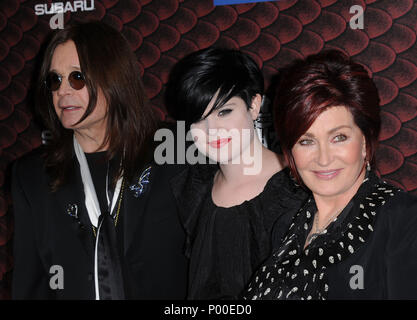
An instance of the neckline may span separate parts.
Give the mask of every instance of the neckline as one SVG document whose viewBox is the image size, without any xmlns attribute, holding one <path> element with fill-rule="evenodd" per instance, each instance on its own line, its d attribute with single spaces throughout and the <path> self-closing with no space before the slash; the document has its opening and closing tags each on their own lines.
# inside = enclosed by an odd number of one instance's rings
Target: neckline
<svg viewBox="0 0 417 320">
<path fill-rule="evenodd" d="M 304 210 L 312 212 L 312 218 L 308 225 L 308 229 L 303 231 L 301 244 L 302 242 L 303 251 L 319 246 L 324 242 L 331 237 L 336 233 L 340 231 L 344 224 L 346 224 L 346 220 L 351 212 L 354 208 L 354 201 L 353 197 L 337 216 L 333 219 L 331 221 L 323 231 L 326 230 L 326 232 L 321 234 L 317 237 L 309 244 L 305 246 L 306 241 L 309 234 L 314 225 L 314 218 L 317 213 L 317 207 L 313 197 L 310 197 L 312 201 L 308 204 Z"/>
<path fill-rule="evenodd" d="M 217 209 L 235 209 L 239 207 L 241 207 L 247 204 L 248 203 L 255 201 L 263 195 L 265 191 L 269 189 L 271 184 L 272 184 L 272 181 L 276 179 L 276 177 L 284 173 L 284 172 L 289 168 L 285 167 L 279 171 L 276 172 L 269 178 L 261 192 L 260 192 L 255 196 L 249 200 L 245 200 L 239 204 L 233 205 L 229 207 L 220 206 L 215 203 L 213 199 L 212 192 L 214 180 L 214 175 L 211 179 L 211 181 L 208 196 L 210 202 L 212 206 L 213 206 Z"/>
<path fill-rule="evenodd" d="M 308 245 L 304 247 L 307 237 L 310 232 L 314 222 L 314 214 L 308 226 L 308 230 L 304 230 L 302 246 L 304 250 L 314 248 L 330 240 L 337 234 L 348 228 L 348 224 L 352 222 L 359 209 L 355 205 L 358 201 L 361 202 L 378 182 L 378 177 L 371 172 L 367 172 L 363 181 L 357 191 L 340 213 L 325 229 L 327 232 L 319 236 Z M 311 194 L 310 201 L 306 202 L 305 211 L 315 212 L 316 215 L 317 207 L 313 196 Z M 302 229 L 300 225 L 298 229 Z"/>
<path fill-rule="evenodd" d="M 85 155 L 88 156 L 100 155 L 104 155 L 108 152 L 105 150 L 104 151 L 90 152 L 91 153 L 84 152 Z"/>
<path fill-rule="evenodd" d="M 98 151 L 100 152 L 85 153 L 86 160 L 89 162 L 92 161 L 96 162 L 99 161 L 105 163 L 107 163 L 106 159 L 107 153 L 107 151 Z"/>
</svg>

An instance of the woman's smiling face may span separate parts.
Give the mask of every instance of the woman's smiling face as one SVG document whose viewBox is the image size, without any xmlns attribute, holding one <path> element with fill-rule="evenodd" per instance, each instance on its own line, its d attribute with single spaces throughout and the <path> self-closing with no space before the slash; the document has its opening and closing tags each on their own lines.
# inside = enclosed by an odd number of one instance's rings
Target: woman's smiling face
<svg viewBox="0 0 417 320">
<path fill-rule="evenodd" d="M 365 173 L 366 145 L 365 138 L 361 130 L 355 123 L 352 114 L 346 107 L 340 106 L 335 106 L 327 109 L 320 114 L 311 126 L 298 140 L 292 149 L 292 153 L 298 173 L 306 186 L 316 195 L 324 197 L 332 197 L 352 192 L 356 192 L 362 182 Z"/>
</svg>

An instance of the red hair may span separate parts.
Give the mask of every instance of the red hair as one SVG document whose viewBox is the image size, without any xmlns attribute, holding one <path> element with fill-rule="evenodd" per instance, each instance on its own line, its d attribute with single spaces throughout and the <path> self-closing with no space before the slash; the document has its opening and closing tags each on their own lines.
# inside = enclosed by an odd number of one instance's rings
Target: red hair
<svg viewBox="0 0 417 320">
<path fill-rule="evenodd" d="M 312 55 L 303 60 L 297 60 L 284 70 L 274 103 L 275 127 L 279 138 L 282 150 L 290 168 L 291 172 L 298 182 L 301 183 L 291 151 L 296 142 L 310 127 L 321 113 L 329 107 L 338 106 L 345 106 L 351 113 L 355 123 L 361 130 L 366 139 L 367 161 L 373 162 L 377 146 L 380 129 L 380 114 L 378 93 L 375 85 L 365 69 L 359 64 L 354 62 L 342 52 L 334 50 L 330 50 L 318 54 Z"/>
</svg>

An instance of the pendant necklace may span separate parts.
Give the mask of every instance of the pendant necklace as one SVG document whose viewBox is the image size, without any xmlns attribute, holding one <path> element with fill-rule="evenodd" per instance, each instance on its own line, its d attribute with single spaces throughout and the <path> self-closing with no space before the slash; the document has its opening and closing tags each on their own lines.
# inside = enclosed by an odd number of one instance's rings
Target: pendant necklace
<svg viewBox="0 0 417 320">
<path fill-rule="evenodd" d="M 318 237 L 323 234 L 327 233 L 327 228 L 330 223 L 336 221 L 337 217 L 342 211 L 343 209 L 336 211 L 336 213 L 332 215 L 325 225 L 320 229 L 318 225 L 318 210 L 316 213 L 314 217 L 314 225 L 315 231 L 310 234 L 307 238 L 307 242 L 309 246 L 313 240 L 314 241 L 317 237 Z"/>
</svg>

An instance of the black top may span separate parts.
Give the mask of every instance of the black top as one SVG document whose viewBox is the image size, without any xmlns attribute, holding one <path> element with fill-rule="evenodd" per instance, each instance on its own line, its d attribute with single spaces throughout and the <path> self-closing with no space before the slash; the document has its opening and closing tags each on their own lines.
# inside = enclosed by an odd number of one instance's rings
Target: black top
<svg viewBox="0 0 417 320">
<path fill-rule="evenodd" d="M 202 166 L 196 165 L 185 175 L 175 181 L 179 184 L 177 189 L 181 215 L 188 237 L 186 251 L 190 258 L 189 299 L 226 299 L 236 297 L 242 291 L 249 280 L 253 272 L 270 253 L 272 227 L 275 223 L 280 225 L 279 229 L 286 230 L 293 215 L 305 199 L 306 195 L 301 189 L 296 188 L 288 176 L 288 170 L 280 171 L 272 176 L 261 193 L 252 199 L 241 204 L 226 208 L 216 206 L 213 202 L 211 196 L 214 174 L 218 168 L 214 166 Z M 279 231 L 275 236 L 280 237 Z"/>
<path fill-rule="evenodd" d="M 108 173 L 109 167 L 109 163 L 106 158 L 106 151 L 101 151 L 103 152 L 85 153 L 86 159 L 88 163 L 89 168 L 92 179 L 99 203 L 101 212 L 108 210 L 108 206 L 106 194 L 106 178 Z M 111 182 L 111 178 L 109 178 L 109 182 Z"/>
<path fill-rule="evenodd" d="M 243 296 L 248 299 L 417 299 L 417 198 L 381 181 L 371 172 L 356 194 L 335 221 L 328 226 L 327 232 L 314 240 L 303 250 L 304 244 L 313 224 L 314 214 L 317 210 L 314 200 L 312 196 L 295 216 L 287 235 L 271 257 L 256 272 Z"/>
<path fill-rule="evenodd" d="M 86 158 L 100 207 L 100 212 L 109 211 L 110 208 L 107 201 L 106 186 L 108 187 L 108 194 L 110 201 L 112 201 L 114 189 L 114 178 L 117 172 L 118 166 L 120 163 L 120 157 L 116 157 L 107 161 L 106 151 L 100 151 L 102 152 L 85 153 Z M 117 220 L 117 224 L 115 224 L 119 251 L 122 252 L 123 248 L 123 215 L 119 213 Z M 92 228 L 93 226 L 87 213 L 83 215 L 81 211 L 80 218 L 84 226 L 87 226 L 91 231 L 91 235 L 90 239 L 95 246 L 95 236 Z M 112 215 L 115 220 L 116 210 L 113 210 Z M 108 175 L 108 185 L 107 182 L 107 173 Z"/>
<path fill-rule="evenodd" d="M 117 204 L 111 213 L 111 203 L 113 199 L 115 184 L 114 180 L 120 161 L 119 157 L 108 160 L 106 150 L 101 152 L 85 153 L 100 208 L 100 216 L 99 221 L 103 221 L 100 231 L 100 238 L 97 242 L 98 275 L 99 281 L 100 299 L 106 300 L 123 299 L 128 295 L 130 282 L 126 274 L 126 268 L 124 259 L 120 258 L 123 256 L 123 227 L 122 216 Z M 121 190 L 116 203 L 120 201 L 124 190 Z M 87 216 L 87 222 L 92 231 L 92 225 L 90 220 Z M 94 238 L 94 247 L 96 247 L 96 238 Z M 96 230 L 93 234 L 98 234 Z"/>
</svg>

